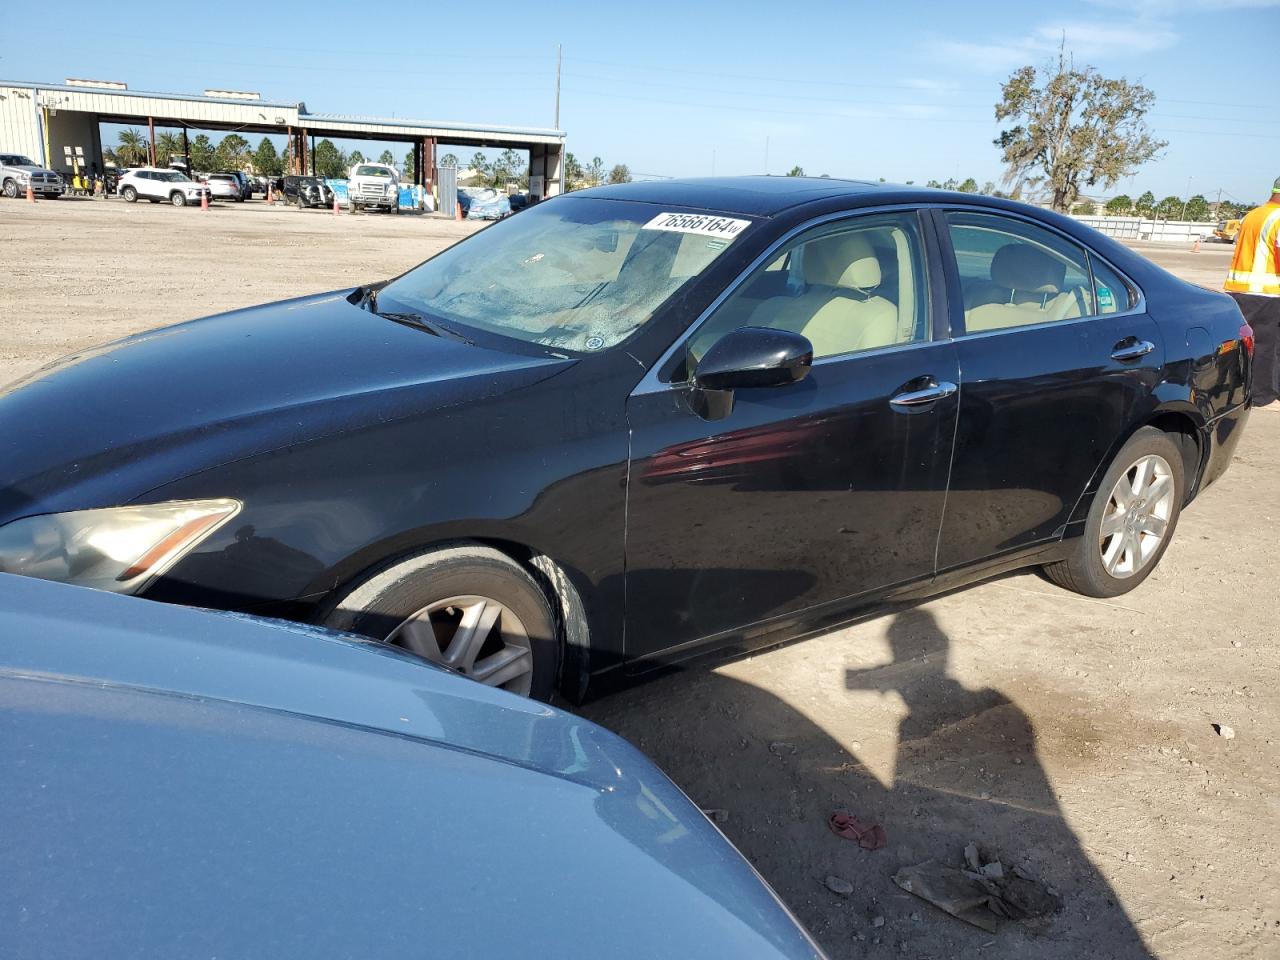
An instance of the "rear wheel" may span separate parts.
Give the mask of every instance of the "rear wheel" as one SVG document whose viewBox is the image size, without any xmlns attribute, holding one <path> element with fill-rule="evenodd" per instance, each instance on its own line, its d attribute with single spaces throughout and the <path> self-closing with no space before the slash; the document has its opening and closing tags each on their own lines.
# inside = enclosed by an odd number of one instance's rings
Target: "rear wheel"
<svg viewBox="0 0 1280 960">
<path fill-rule="evenodd" d="M 559 654 L 555 619 L 546 595 L 528 571 L 501 552 L 485 546 L 465 543 L 430 550 L 376 571 L 334 603 L 322 622 L 332 628 L 358 633 L 391 643 L 471 679 L 539 700 L 548 700 L 554 691 Z"/>
<path fill-rule="evenodd" d="M 136 190 L 133 186 L 125 186 L 119 193 L 126 202 L 133 203 L 139 198 Z"/>
<path fill-rule="evenodd" d="M 1168 546 L 1179 518 L 1185 487 L 1182 453 L 1170 435 L 1154 427 L 1143 427 L 1126 443 L 1105 475 L 1091 506 L 1083 536 L 1078 538 L 1070 558 L 1044 567 L 1047 576 L 1062 587 L 1093 597 L 1112 597 L 1131 591 L 1152 573 Z"/>
</svg>

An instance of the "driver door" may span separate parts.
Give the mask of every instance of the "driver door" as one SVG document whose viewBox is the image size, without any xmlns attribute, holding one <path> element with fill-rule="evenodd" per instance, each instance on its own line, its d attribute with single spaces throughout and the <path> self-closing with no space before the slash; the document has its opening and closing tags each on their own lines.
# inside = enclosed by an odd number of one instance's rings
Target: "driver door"
<svg viewBox="0 0 1280 960">
<path fill-rule="evenodd" d="M 959 371 L 953 342 L 935 337 L 934 320 L 945 323 L 940 272 L 925 245 L 926 229 L 915 211 L 847 217 L 800 233 L 742 278 L 678 348 L 688 356 L 669 383 L 647 377 L 627 401 L 631 435 L 626 552 L 626 650 L 628 659 L 675 657 L 759 623 L 933 575 L 956 417 Z M 720 336 L 743 325 L 777 327 L 806 335 L 816 348 L 810 376 L 789 386 L 734 390 L 730 409 L 703 403 L 688 371 Z"/>
</svg>

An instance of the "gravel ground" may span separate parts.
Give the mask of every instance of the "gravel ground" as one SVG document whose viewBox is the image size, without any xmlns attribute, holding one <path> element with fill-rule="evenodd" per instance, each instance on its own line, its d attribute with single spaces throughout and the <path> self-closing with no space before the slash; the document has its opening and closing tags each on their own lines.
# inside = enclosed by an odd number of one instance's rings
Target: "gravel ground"
<svg viewBox="0 0 1280 960">
<path fill-rule="evenodd" d="M 1280 510 L 1280 420 L 1274 406 L 1254 413 L 1231 471 L 1187 511 L 1159 570 L 1137 591 L 1108 603 L 1075 597 L 1028 573 L 1006 577 L 737 661 L 697 665 L 602 699 L 584 711 L 644 748 L 700 805 L 728 811 L 721 825 L 835 958 L 1272 958 L 1280 956 L 1280 696 L 1280 601 L 1270 579 Z M 0 383 L 75 348 L 207 313 L 394 275 L 474 228 L 445 220 L 270 209 L 260 202 L 202 212 L 105 201 L 0 202 L 4 280 L 0 295 Z M 1063 901 L 1062 912 L 1041 923 L 1010 925 L 992 935 L 947 916 L 893 885 L 896 869 L 933 857 L 958 865 L 969 842 L 1050 885 Z M 1137 248 L 1194 283 L 1218 286 L 1231 248 L 1206 244 L 1200 252 L 1147 243 Z M 828 831 L 827 817 L 840 808 L 884 827 L 885 848 L 868 852 Z M 826 888 L 829 875 L 848 880 L 853 893 L 842 896 Z M 1218 735 L 1214 723 L 1234 728 L 1233 740 Z"/>
</svg>

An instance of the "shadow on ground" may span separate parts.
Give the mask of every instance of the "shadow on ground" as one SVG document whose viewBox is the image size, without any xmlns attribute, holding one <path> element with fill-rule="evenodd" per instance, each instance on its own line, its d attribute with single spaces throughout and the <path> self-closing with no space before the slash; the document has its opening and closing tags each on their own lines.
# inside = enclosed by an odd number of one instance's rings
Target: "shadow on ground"
<svg viewBox="0 0 1280 960">
<path fill-rule="evenodd" d="M 898 612 L 887 629 L 893 662 L 854 671 L 833 663 L 853 711 L 856 690 L 899 698 L 901 719 L 891 769 L 859 759 L 860 742 L 839 743 L 805 714 L 803 692 L 790 704 L 765 690 L 704 667 L 691 668 L 590 704 L 583 713 L 637 743 L 701 806 L 729 811 L 722 828 L 834 957 L 1151 958 L 1135 929 L 1061 814 L 1057 797 L 1039 762 L 1034 728 L 1022 709 L 996 689 L 968 689 L 947 674 L 950 641 L 926 609 Z M 1064 898 L 1064 911 L 1046 920 L 1009 923 L 993 935 L 948 916 L 896 887 L 891 878 L 899 868 L 933 857 L 958 866 L 969 841 L 975 841 L 1009 868 L 1020 865 Z M 884 849 L 869 852 L 829 832 L 826 819 L 838 808 L 883 825 L 889 841 Z M 828 874 L 846 878 L 855 888 L 848 898 L 828 891 L 823 883 Z M 889 733 L 867 727 L 866 739 Z"/>
</svg>

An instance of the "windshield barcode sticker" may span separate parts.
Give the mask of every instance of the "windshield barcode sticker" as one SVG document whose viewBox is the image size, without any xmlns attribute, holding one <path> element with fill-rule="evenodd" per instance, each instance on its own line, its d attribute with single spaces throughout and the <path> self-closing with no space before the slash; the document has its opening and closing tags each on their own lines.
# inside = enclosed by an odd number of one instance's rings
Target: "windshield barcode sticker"
<svg viewBox="0 0 1280 960">
<path fill-rule="evenodd" d="M 644 225 L 641 229 L 670 231 L 733 239 L 749 226 L 751 221 L 712 215 L 677 213 L 661 213 Z"/>
</svg>

